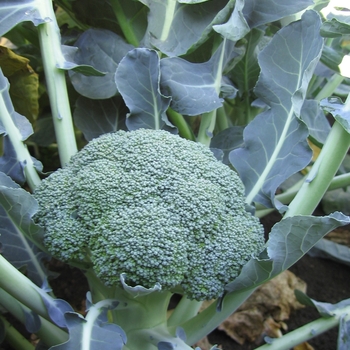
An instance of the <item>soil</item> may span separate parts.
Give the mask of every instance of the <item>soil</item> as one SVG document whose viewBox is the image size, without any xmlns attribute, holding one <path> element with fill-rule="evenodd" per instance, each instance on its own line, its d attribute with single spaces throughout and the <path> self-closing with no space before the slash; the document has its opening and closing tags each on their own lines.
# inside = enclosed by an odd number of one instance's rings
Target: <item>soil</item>
<svg viewBox="0 0 350 350">
<path fill-rule="evenodd" d="M 350 297 L 350 284 L 349 280 L 350 272 L 350 267 L 330 260 L 315 258 L 306 255 L 289 270 L 307 283 L 307 293 L 309 297 L 316 300 L 331 303 L 336 303 L 342 300 Z M 51 265 L 53 269 L 60 273 L 58 277 L 50 282 L 56 296 L 66 300 L 78 311 L 83 311 L 85 306 L 84 302 L 86 293 L 89 289 L 84 276 L 79 270 L 67 266 L 59 262 L 53 261 Z M 259 344 L 248 344 L 240 345 L 234 341 L 222 331 L 216 330 L 208 336 L 210 344 L 216 344 L 225 350 L 252 350 L 259 346 Z M 287 323 L 288 327 L 288 331 L 295 329 L 313 320 L 320 318 L 318 312 L 313 307 L 307 307 L 293 313 Z M 309 341 L 315 350 L 325 350 L 336 349 L 337 337 L 338 332 L 337 329 L 333 329 Z M 276 216 L 270 216 L 263 221 L 267 232 L 276 220 Z M 12 350 L 11 347 L 1 344 L 0 350 Z"/>
</svg>

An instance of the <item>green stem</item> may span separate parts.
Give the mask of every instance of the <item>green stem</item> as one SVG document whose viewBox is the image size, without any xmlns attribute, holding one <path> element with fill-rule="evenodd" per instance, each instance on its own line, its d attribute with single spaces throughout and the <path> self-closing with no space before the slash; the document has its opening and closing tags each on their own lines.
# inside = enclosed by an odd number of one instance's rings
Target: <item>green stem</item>
<svg viewBox="0 0 350 350">
<path fill-rule="evenodd" d="M 295 330 L 288 333 L 280 338 L 273 339 L 271 344 L 266 344 L 254 350 L 287 350 L 293 348 L 297 345 L 307 341 L 313 338 L 338 325 L 340 321 L 341 317 L 345 316 L 344 321 L 350 321 L 350 306 L 347 307 L 337 310 L 331 312 L 335 315 L 327 318 L 325 317 L 321 318 L 307 324 Z"/>
<path fill-rule="evenodd" d="M 297 194 L 303 184 L 304 180 L 302 180 L 286 191 L 280 194 L 276 195 L 275 199 L 284 204 L 289 204 Z M 338 175 L 333 178 L 327 190 L 330 191 L 341 188 L 345 188 L 350 185 L 350 173 Z M 270 208 L 268 209 L 258 204 L 256 207 L 256 211 L 255 215 L 260 218 L 264 217 L 276 209 Z"/>
<path fill-rule="evenodd" d="M 284 217 L 289 217 L 300 214 L 305 215 L 311 215 L 321 200 L 328 188 L 348 151 L 350 144 L 350 135 L 336 120 L 323 147 L 310 172 L 297 194 L 290 204 L 288 209 Z"/>
<path fill-rule="evenodd" d="M 41 325 L 39 330 L 36 333 L 41 340 L 48 346 L 53 346 L 64 342 L 68 340 L 68 334 L 63 330 L 57 326 L 43 318 L 39 316 Z M 0 301 L 3 307 L 14 316 L 18 320 L 24 325 L 26 321 L 25 313 L 30 314 L 31 310 L 12 296 L 0 288 Z"/>
<path fill-rule="evenodd" d="M 14 123 L 3 95 L 5 91 L 0 92 L 0 120 L 4 127 L 13 147 L 15 151 L 17 156 L 17 160 L 24 166 L 24 173 L 29 187 L 33 190 L 40 184 L 41 180 L 38 174 L 36 169 L 32 158 L 26 146 L 23 141 L 23 138 L 20 132 Z M 0 73 L 2 75 L 1 68 Z"/>
<path fill-rule="evenodd" d="M 51 108 L 60 158 L 61 165 L 65 166 L 73 155 L 77 152 L 77 148 L 72 118 L 65 77 L 65 71 L 57 67 L 64 67 L 65 60 L 61 50 L 60 33 L 56 20 L 51 1 L 47 0 L 38 0 L 38 7 L 42 18 L 48 18 L 51 20 L 37 26 L 38 30 L 47 87 Z"/>
<path fill-rule="evenodd" d="M 20 302 L 39 315 L 48 320 L 50 320 L 48 313 L 41 296 L 38 291 L 39 287 L 38 287 L 19 271 L 2 256 L 0 254 L 0 288 L 1 288 Z"/>
<path fill-rule="evenodd" d="M 216 111 L 218 110 L 213 110 L 213 111 L 206 113 L 205 112 L 202 116 L 197 138 L 197 142 L 199 142 L 203 144 L 208 147 L 209 147 L 213 134 L 216 122 Z"/>
<path fill-rule="evenodd" d="M 330 96 L 331 96 L 336 89 L 342 82 L 344 78 L 340 75 L 336 73 L 331 77 L 321 90 L 317 95 L 315 98 L 315 100 L 321 101 L 321 100 Z"/>
<path fill-rule="evenodd" d="M 0 316 L 0 323 L 4 324 L 5 332 L 5 339 L 10 346 L 14 349 L 23 350 L 33 350 L 35 349 L 34 345 L 33 345 L 20 333 L 18 331 L 13 325 L 6 320 L 6 318 L 1 315 Z"/>
<path fill-rule="evenodd" d="M 216 123 L 217 131 L 219 132 L 225 130 L 230 126 L 228 122 L 228 120 L 224 106 L 221 107 L 217 109 L 217 119 Z"/>
<path fill-rule="evenodd" d="M 220 312 L 217 310 L 217 306 L 215 302 L 203 311 L 191 319 L 187 321 L 180 325 L 184 330 L 186 334 L 187 338 L 187 344 L 193 344 L 199 341 L 216 328 L 226 319 L 241 306 L 246 299 L 253 293 L 255 289 L 250 289 L 252 290 L 239 291 L 228 294 L 224 297 L 223 304 Z"/>
<path fill-rule="evenodd" d="M 129 20 L 126 16 L 122 6 L 120 4 L 119 0 L 111 0 L 110 2 L 118 22 L 123 33 L 127 41 L 134 46 L 137 47 L 139 46 L 139 41 L 136 36 L 132 26 L 131 25 Z"/>
<path fill-rule="evenodd" d="M 183 116 L 179 113 L 168 107 L 167 114 L 171 123 L 178 128 L 179 134 L 182 137 L 189 140 L 195 141 L 195 137 L 192 130 Z"/>
<path fill-rule="evenodd" d="M 203 302 L 199 302 L 195 300 L 191 300 L 184 296 L 183 296 L 178 304 L 173 311 L 168 319 L 168 327 L 175 327 L 184 322 L 192 318 L 198 314 L 199 310 L 201 307 Z"/>
</svg>

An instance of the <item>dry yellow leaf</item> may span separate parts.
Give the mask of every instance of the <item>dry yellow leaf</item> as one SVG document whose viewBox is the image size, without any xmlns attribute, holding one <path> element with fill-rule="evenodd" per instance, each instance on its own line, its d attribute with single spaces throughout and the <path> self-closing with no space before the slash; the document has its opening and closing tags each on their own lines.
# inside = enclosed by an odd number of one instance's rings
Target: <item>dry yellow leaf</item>
<svg viewBox="0 0 350 350">
<path fill-rule="evenodd" d="M 36 120 L 39 110 L 39 91 L 38 93 L 39 85 L 39 81 L 38 76 L 30 66 L 27 58 L 18 55 L 8 48 L 0 45 L 0 66 L 4 75 L 8 78 L 10 85 L 10 95 L 16 112 L 27 117 L 32 122 Z"/>
</svg>

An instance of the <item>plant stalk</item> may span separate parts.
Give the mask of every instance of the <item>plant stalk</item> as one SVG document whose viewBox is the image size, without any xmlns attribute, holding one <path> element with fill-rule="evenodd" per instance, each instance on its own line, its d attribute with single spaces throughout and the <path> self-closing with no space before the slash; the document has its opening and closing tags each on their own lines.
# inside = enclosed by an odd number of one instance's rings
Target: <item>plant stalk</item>
<svg viewBox="0 0 350 350">
<path fill-rule="evenodd" d="M 113 9 L 115 15 L 122 31 L 127 41 L 134 46 L 137 47 L 139 46 L 139 41 L 136 36 L 132 26 L 131 27 L 130 22 L 126 16 L 124 11 L 121 5 L 120 4 L 119 0 L 111 0 L 110 2 Z"/>
<path fill-rule="evenodd" d="M 343 320 L 348 321 L 350 320 L 350 305 L 342 309 L 333 311 L 332 311 L 335 315 L 328 318 L 324 317 L 320 318 L 301 327 L 295 330 L 288 333 L 280 338 L 273 339 L 271 344 L 266 344 L 254 350 L 288 350 L 321 334 L 338 325 L 342 316 L 346 315 Z"/>
<path fill-rule="evenodd" d="M 0 316 L 0 325 L 1 323 L 4 325 L 5 331 L 5 338 L 8 344 L 10 344 L 13 349 L 22 350 L 33 350 L 35 349 L 34 345 L 29 342 L 13 325 L 6 320 L 6 318 L 1 315 Z"/>
<path fill-rule="evenodd" d="M 63 330 L 54 324 L 39 316 L 40 320 L 40 329 L 36 333 L 41 340 L 48 346 L 53 346 L 64 342 L 68 340 L 68 334 Z M 23 324 L 26 324 L 26 319 L 25 314 L 30 314 L 31 310 L 16 299 L 12 296 L 0 288 L 0 298 L 2 306 L 9 312 L 18 320 Z"/>
<path fill-rule="evenodd" d="M 71 112 L 66 83 L 64 67 L 65 59 L 61 50 L 61 42 L 60 33 L 51 1 L 47 0 L 38 0 L 41 17 L 48 20 L 44 23 L 38 25 L 38 30 L 42 57 L 46 79 L 47 88 L 50 101 L 51 109 L 61 164 L 63 167 L 67 164 L 72 156 L 77 152 L 77 148 Z"/>
<path fill-rule="evenodd" d="M 0 288 L 1 288 L 20 302 L 39 315 L 48 320 L 50 320 L 47 310 L 41 297 L 38 291 L 39 287 L 32 282 L 11 264 L 0 254 Z"/>
<path fill-rule="evenodd" d="M 336 120 L 323 147 L 310 172 L 299 191 L 290 204 L 284 218 L 301 214 L 302 215 L 311 215 L 321 200 L 328 188 L 348 151 L 350 144 L 350 135 Z"/>
<path fill-rule="evenodd" d="M 213 132 L 215 127 L 216 121 L 216 114 L 217 110 L 213 110 L 213 111 L 206 113 L 205 112 L 202 116 L 197 138 L 197 142 L 199 142 L 203 144 L 208 147 L 209 147 L 211 140 L 213 136 Z"/>
<path fill-rule="evenodd" d="M 239 291 L 231 293 L 226 295 L 223 300 L 223 304 L 220 311 L 217 310 L 217 306 L 216 301 L 207 308 L 196 316 L 180 325 L 186 333 L 187 338 L 186 343 L 192 345 L 199 341 L 216 328 L 245 302 L 255 290 L 255 288 L 249 290 Z"/>
</svg>

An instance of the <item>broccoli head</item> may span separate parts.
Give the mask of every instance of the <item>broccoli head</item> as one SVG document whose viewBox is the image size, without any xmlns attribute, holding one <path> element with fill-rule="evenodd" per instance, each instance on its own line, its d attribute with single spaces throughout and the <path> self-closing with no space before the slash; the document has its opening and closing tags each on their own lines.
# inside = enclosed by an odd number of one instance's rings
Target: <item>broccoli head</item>
<svg viewBox="0 0 350 350">
<path fill-rule="evenodd" d="M 223 294 L 225 285 L 236 277 L 245 263 L 262 250 L 264 243 L 263 229 L 257 218 L 246 212 L 243 185 L 237 173 L 216 159 L 208 148 L 200 144 L 163 131 L 141 129 L 129 132 L 121 131 L 103 135 L 91 141 L 71 159 L 70 163 L 48 176 L 36 190 L 34 194 L 40 207 L 34 218 L 35 222 L 44 227 L 44 244 L 52 255 L 64 261 L 90 260 L 97 275 L 106 285 L 120 284 L 120 274 L 125 273 L 127 283 L 132 286 L 141 285 L 150 289 L 158 282 L 164 290 L 179 290 L 190 299 L 202 300 L 217 298 Z"/>
</svg>

